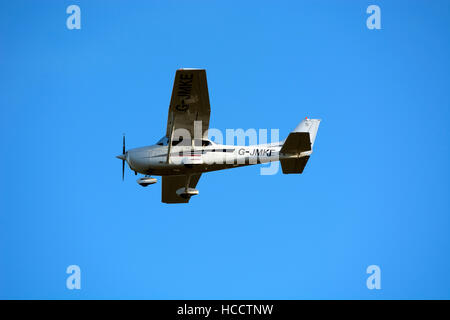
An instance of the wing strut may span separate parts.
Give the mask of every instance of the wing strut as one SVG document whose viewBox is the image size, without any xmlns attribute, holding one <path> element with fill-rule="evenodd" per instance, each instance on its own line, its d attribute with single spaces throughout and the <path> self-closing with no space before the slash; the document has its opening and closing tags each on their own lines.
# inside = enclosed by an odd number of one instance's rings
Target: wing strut
<svg viewBox="0 0 450 320">
<path fill-rule="evenodd" d="M 171 129 L 170 136 L 168 138 L 168 149 L 166 163 L 169 164 L 169 160 L 171 151 L 172 141 L 174 126 L 174 120 L 175 116 L 173 112 L 172 114 Z"/>
</svg>

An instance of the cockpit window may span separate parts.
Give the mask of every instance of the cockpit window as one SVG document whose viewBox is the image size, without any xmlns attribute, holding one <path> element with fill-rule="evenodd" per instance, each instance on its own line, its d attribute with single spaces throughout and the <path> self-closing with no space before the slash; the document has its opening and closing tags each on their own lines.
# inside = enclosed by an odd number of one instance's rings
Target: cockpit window
<svg viewBox="0 0 450 320">
<path fill-rule="evenodd" d="M 180 140 L 173 140 L 172 142 L 172 146 L 176 146 L 182 142 L 183 140 L 181 136 Z"/>
<path fill-rule="evenodd" d="M 184 139 L 183 136 L 179 136 L 181 137 L 173 137 L 172 144 L 172 146 L 191 146 L 191 140 L 189 139 Z"/>
<path fill-rule="evenodd" d="M 183 137 L 182 136 L 178 137 L 179 138 L 173 137 L 172 144 L 172 146 L 191 146 L 191 140 L 187 139 L 183 139 Z M 199 147 L 200 146 L 204 147 L 211 146 L 213 143 L 209 140 L 204 139 L 200 140 L 196 140 L 195 142 L 195 146 Z M 163 146 L 167 146 L 168 144 L 168 138 L 166 137 L 162 137 L 156 144 L 156 145 Z"/>
</svg>

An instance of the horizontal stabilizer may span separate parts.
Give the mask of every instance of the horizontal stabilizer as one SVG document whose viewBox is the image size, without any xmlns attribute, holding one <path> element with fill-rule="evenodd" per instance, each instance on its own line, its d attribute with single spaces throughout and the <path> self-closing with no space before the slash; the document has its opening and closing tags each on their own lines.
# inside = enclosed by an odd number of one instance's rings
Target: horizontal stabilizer
<svg viewBox="0 0 450 320">
<path fill-rule="evenodd" d="M 303 171 L 310 157 L 309 156 L 305 156 L 305 157 L 286 159 L 279 161 L 281 162 L 282 170 L 284 174 L 301 174 Z"/>
</svg>

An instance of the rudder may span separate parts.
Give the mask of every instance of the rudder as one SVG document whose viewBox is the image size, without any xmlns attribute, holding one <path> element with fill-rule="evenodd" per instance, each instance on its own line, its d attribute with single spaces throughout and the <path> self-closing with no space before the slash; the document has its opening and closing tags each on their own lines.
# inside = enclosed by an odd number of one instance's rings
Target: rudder
<svg viewBox="0 0 450 320">
<path fill-rule="evenodd" d="M 310 119 L 306 118 L 298 124 L 296 128 L 292 131 L 284 142 L 282 147 L 279 153 L 290 155 L 296 155 L 298 156 L 280 160 L 282 168 L 283 174 L 298 174 L 302 173 L 310 157 L 317 133 L 320 122 L 320 119 Z M 301 156 L 299 155 L 304 152 L 310 152 L 305 155 Z"/>
</svg>

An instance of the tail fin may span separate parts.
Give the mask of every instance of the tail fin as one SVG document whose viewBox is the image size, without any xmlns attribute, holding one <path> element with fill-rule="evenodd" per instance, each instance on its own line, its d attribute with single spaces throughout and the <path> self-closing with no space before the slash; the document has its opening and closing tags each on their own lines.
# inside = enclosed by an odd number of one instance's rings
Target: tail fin
<svg viewBox="0 0 450 320">
<path fill-rule="evenodd" d="M 298 154 L 307 151 L 311 151 L 314 144 L 320 122 L 320 119 L 308 119 L 306 118 L 298 124 L 296 128 L 289 135 L 285 141 L 280 151 L 281 153 L 290 154 Z"/>
<path fill-rule="evenodd" d="M 317 133 L 321 119 L 309 119 L 307 118 L 300 122 L 300 123 L 294 130 L 294 132 L 309 132 L 310 136 L 311 148 L 313 147 Z"/>
<path fill-rule="evenodd" d="M 312 151 L 320 122 L 320 119 L 308 119 L 306 118 L 291 132 L 285 141 L 279 153 L 299 155 L 303 152 Z M 300 157 L 281 160 L 282 169 L 284 174 L 293 173 L 302 173 L 309 158 L 309 153 L 308 155 Z"/>
</svg>

